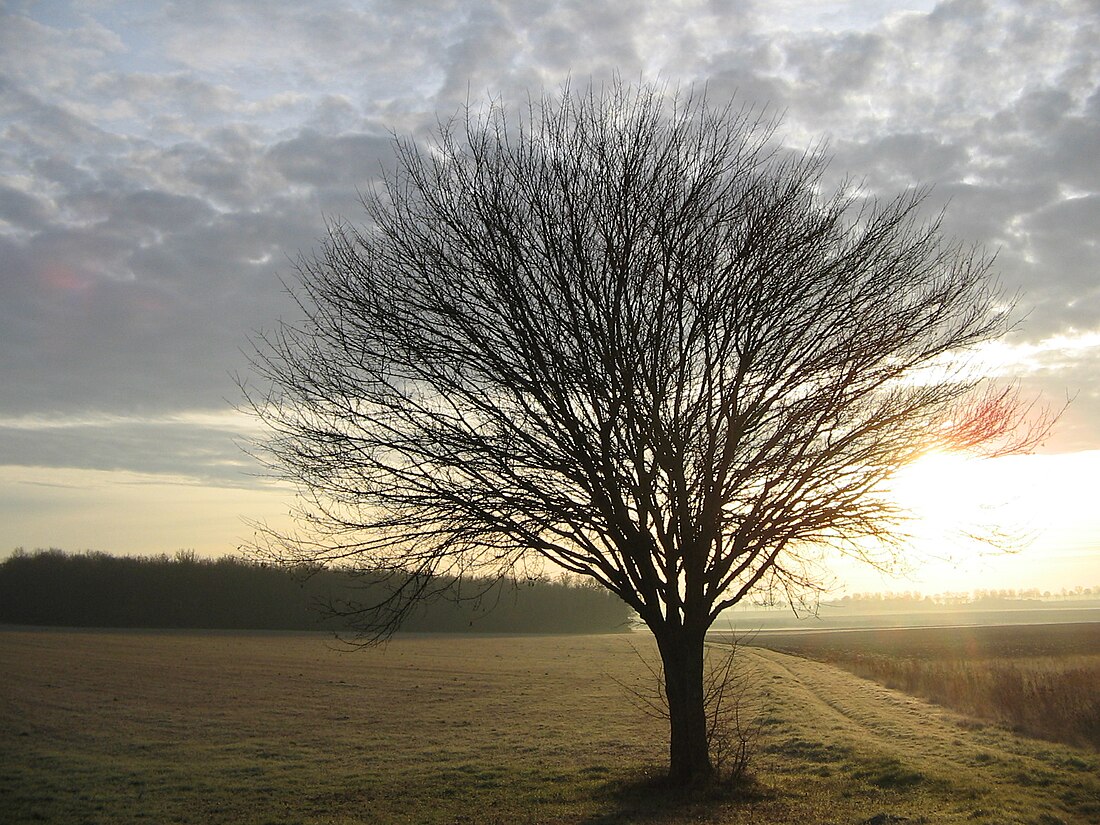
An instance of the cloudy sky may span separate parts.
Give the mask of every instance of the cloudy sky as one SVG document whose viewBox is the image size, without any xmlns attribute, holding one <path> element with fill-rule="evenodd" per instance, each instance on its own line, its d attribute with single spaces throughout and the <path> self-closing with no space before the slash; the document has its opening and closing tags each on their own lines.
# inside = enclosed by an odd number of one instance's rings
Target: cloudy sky
<svg viewBox="0 0 1100 825">
<path fill-rule="evenodd" d="M 853 174 L 871 191 L 889 195 L 917 183 L 933 185 L 929 213 L 946 204 L 948 231 L 997 251 L 1000 278 L 1028 312 L 1017 332 L 981 355 L 991 372 L 1056 405 L 1076 396 L 1043 454 L 1002 466 L 996 472 L 1044 534 L 1014 558 L 954 565 L 956 582 L 1052 587 L 1100 584 L 1100 527 L 1095 492 L 1100 460 L 1100 8 L 1096 2 L 729 0 L 461 2 L 457 0 L 137 2 L 11 2 L 0 2 L 0 554 L 19 546 L 156 554 L 189 547 L 209 556 L 229 553 L 252 535 L 243 518 L 280 522 L 291 504 L 286 493 L 263 481 L 238 445 L 253 425 L 233 410 L 249 335 L 295 313 L 279 281 L 292 274 L 291 258 L 317 244 L 326 214 L 358 218 L 357 195 L 390 160 L 390 131 L 419 136 L 466 101 L 497 92 L 508 98 L 613 74 L 677 84 L 706 83 L 713 98 L 737 97 L 786 112 L 782 135 L 794 147 L 827 138 L 836 175 Z M 966 483 L 990 486 L 984 469 Z"/>
</svg>

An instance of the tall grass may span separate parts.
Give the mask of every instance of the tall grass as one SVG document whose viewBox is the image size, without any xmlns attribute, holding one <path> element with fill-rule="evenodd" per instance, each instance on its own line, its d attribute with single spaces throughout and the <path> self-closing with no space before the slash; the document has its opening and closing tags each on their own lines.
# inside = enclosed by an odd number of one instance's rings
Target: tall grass
<svg viewBox="0 0 1100 825">
<path fill-rule="evenodd" d="M 833 664 L 851 672 L 977 718 L 995 722 L 1031 736 L 1100 750 L 1100 622 L 1066 624 L 871 629 L 867 630 L 761 634 L 751 643 Z"/>
<path fill-rule="evenodd" d="M 846 656 L 829 655 L 830 661 L 856 674 L 973 716 L 1002 724 L 1036 737 L 1100 749 L 1100 656 L 1044 657 L 1028 658 L 940 659 L 852 653 Z"/>
</svg>

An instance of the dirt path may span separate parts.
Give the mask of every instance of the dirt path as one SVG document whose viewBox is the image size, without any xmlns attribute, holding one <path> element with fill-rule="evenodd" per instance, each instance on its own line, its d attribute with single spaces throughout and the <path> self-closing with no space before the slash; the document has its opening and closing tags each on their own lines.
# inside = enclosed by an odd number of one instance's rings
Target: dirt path
<svg viewBox="0 0 1100 825">
<path fill-rule="evenodd" d="M 916 749 L 925 757 L 935 756 L 953 762 L 958 756 L 961 717 L 918 699 L 854 676 L 833 666 L 763 649 L 751 649 L 751 654 L 763 670 L 771 677 L 773 688 L 781 684 L 788 701 L 794 701 L 805 707 L 806 713 L 831 732 L 883 751 L 904 754 Z"/>
<path fill-rule="evenodd" d="M 872 795 L 881 791 L 880 822 L 936 822 L 951 821 L 1042 824 L 1100 822 L 1100 761 L 1094 753 L 1021 737 L 995 727 L 985 726 L 934 705 L 852 675 L 833 666 L 760 648 L 742 647 L 742 651 L 760 676 L 767 698 L 765 751 L 783 767 L 786 760 L 817 763 L 819 776 L 845 781 Z"/>
</svg>

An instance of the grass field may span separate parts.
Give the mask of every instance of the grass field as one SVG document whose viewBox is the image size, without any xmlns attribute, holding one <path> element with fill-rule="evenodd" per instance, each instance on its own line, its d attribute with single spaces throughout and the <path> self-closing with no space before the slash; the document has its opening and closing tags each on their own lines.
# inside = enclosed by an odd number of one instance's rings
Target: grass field
<svg viewBox="0 0 1100 825">
<path fill-rule="evenodd" d="M 751 643 L 832 663 L 851 672 L 976 717 L 1004 725 L 1030 735 L 1100 750 L 1100 622 L 1069 624 L 892 629 L 810 633 L 761 633 Z"/>
<path fill-rule="evenodd" d="M 741 651 L 755 677 L 762 733 L 751 786 L 738 795 L 668 798 L 654 785 L 663 768 L 667 735 L 661 723 L 641 714 L 615 680 L 629 684 L 647 674 L 632 644 L 647 650 L 641 637 L 401 637 L 383 649 L 341 654 L 316 635 L 33 631 L 5 630 L 0 638 L 0 821 L 8 823 L 465 823 L 920 823 L 1086 823 L 1100 820 L 1100 759 L 1094 752 L 1017 737 L 854 677 L 829 665 L 766 650 Z"/>
</svg>

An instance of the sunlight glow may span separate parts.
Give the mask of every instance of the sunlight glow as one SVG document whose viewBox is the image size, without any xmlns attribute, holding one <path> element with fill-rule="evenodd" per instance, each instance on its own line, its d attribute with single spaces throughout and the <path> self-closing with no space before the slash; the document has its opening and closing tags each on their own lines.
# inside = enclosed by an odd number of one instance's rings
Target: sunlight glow
<svg viewBox="0 0 1100 825">
<path fill-rule="evenodd" d="M 1055 587 L 1054 573 L 1064 581 L 1068 570 L 1076 581 L 1090 585 L 1100 578 L 1100 519 L 1093 492 L 1100 469 L 1100 450 L 1075 453 L 1013 456 L 983 459 L 942 452 L 930 453 L 897 473 L 889 493 L 913 518 L 905 527 L 910 536 L 916 564 L 910 574 L 931 590 L 967 589 L 980 580 L 990 587 L 1011 570 L 1033 580 L 1036 586 Z M 1011 581 L 999 586 L 1021 586 L 1025 582 Z"/>
<path fill-rule="evenodd" d="M 200 556 L 214 558 L 238 553 L 238 546 L 254 538 L 249 519 L 285 529 L 291 525 L 288 513 L 292 492 L 275 484 L 256 485 L 252 488 L 215 486 L 183 476 L 130 472 L 0 465 L 0 559 L 20 545 L 29 550 L 52 546 L 75 552 L 92 549 L 120 554 L 153 555 L 191 548 Z"/>
<path fill-rule="evenodd" d="M 986 496 L 976 496 L 969 475 L 974 472 L 973 460 L 961 455 L 937 451 L 926 455 L 900 471 L 891 486 L 892 495 L 901 506 L 912 515 L 922 533 L 937 533 L 974 516 L 976 508 L 980 507 L 976 500 Z"/>
<path fill-rule="evenodd" d="M 1070 334 L 1060 334 L 1048 337 L 1036 342 L 1009 343 L 1002 340 L 988 341 L 975 349 L 974 358 L 982 373 L 989 376 L 1017 375 L 1021 373 L 1030 373 L 1064 369 L 1088 351 L 1100 347 L 1100 331 L 1075 331 Z"/>
</svg>

